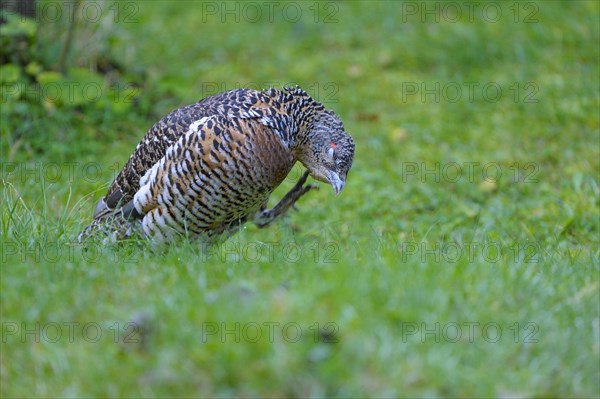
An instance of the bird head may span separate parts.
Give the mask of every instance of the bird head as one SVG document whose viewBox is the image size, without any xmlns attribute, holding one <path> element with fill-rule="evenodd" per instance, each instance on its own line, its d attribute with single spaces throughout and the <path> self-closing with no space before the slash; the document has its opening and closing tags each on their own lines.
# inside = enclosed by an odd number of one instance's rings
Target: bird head
<svg viewBox="0 0 600 399">
<path fill-rule="evenodd" d="M 303 145 L 297 157 L 309 171 L 312 177 L 320 181 L 331 184 L 336 194 L 339 195 L 344 186 L 348 172 L 352 165 L 355 146 L 352 137 L 345 132 L 341 119 L 333 111 L 323 110 L 315 115 L 308 127 Z"/>
</svg>

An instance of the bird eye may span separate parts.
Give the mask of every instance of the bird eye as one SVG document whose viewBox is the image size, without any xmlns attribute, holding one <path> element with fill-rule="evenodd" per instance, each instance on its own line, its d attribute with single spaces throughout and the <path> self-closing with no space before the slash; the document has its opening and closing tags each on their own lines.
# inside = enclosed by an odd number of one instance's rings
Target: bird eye
<svg viewBox="0 0 600 399">
<path fill-rule="evenodd" d="M 330 161 L 335 161 L 335 160 L 337 157 L 336 148 L 337 146 L 335 142 L 330 142 L 330 144 L 327 153 L 327 157 L 328 157 Z"/>
<path fill-rule="evenodd" d="M 334 161 L 336 157 L 335 150 L 335 148 L 334 147 L 330 147 L 327 152 L 327 157 L 328 157 L 330 161 Z"/>
</svg>

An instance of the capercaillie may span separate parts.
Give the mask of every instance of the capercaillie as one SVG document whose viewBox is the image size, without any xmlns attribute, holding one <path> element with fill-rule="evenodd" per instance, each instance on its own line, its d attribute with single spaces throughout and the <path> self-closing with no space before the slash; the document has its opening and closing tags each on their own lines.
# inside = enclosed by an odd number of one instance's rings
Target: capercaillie
<svg viewBox="0 0 600 399">
<path fill-rule="evenodd" d="M 265 90 L 238 89 L 208 97 L 194 104 L 175 110 L 156 123 L 146 134 L 95 209 L 92 223 L 78 236 L 80 241 L 97 232 L 107 233 L 118 239 L 127 237 L 134 231 L 161 241 L 171 240 L 179 234 L 208 241 L 232 235 L 245 221 L 252 221 L 263 228 L 286 213 L 300 197 L 317 186 L 305 183 L 309 175 L 317 180 L 330 183 L 337 195 L 343 189 L 354 155 L 354 141 L 346 132 L 339 117 L 297 87 Z M 308 169 L 297 183 L 273 209 L 266 208 L 270 194 L 280 185 L 298 160 Z"/>
</svg>

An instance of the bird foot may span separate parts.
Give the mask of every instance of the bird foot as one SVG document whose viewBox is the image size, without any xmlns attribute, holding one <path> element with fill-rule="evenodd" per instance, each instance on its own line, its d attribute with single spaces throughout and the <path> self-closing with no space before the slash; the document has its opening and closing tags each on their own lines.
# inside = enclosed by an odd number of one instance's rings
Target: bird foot
<svg viewBox="0 0 600 399">
<path fill-rule="evenodd" d="M 266 227 L 287 213 L 288 209 L 291 208 L 297 211 L 296 203 L 298 199 L 311 190 L 318 189 L 318 184 L 305 184 L 309 174 L 307 170 L 294 186 L 279 202 L 276 206 L 271 209 L 261 210 L 254 219 L 254 223 L 260 228 Z"/>
</svg>

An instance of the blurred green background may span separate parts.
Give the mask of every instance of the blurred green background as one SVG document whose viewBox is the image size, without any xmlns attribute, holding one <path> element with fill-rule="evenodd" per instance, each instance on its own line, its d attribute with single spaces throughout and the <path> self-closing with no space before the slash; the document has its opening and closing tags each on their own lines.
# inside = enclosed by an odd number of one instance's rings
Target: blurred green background
<svg viewBox="0 0 600 399">
<path fill-rule="evenodd" d="M 29 19 L 18 13 L 16 2 L 2 2 L 0 66 L 2 179 L 0 308 L 2 313 L 1 389 L 2 397 L 104 397 L 108 396 L 413 397 L 455 396 L 478 397 L 598 397 L 600 388 L 600 261 L 599 3 L 595 1 L 493 2 L 293 1 L 289 2 L 109 1 L 71 2 L 40 0 Z M 169 111 L 215 93 L 240 87 L 265 88 L 297 84 L 340 115 L 356 143 L 355 161 L 343 193 L 337 198 L 328 186 L 303 198 L 287 219 L 264 231 L 250 225 L 216 248 L 182 241 L 161 249 L 144 242 L 76 244 L 75 237 L 90 220 L 93 208 L 148 128 Z M 291 187 L 302 169 L 298 167 L 274 194 L 273 203 Z"/>
</svg>

